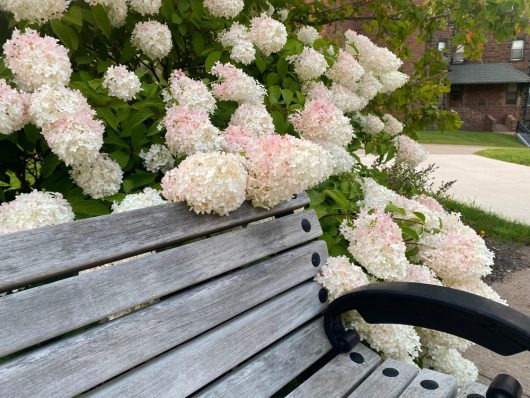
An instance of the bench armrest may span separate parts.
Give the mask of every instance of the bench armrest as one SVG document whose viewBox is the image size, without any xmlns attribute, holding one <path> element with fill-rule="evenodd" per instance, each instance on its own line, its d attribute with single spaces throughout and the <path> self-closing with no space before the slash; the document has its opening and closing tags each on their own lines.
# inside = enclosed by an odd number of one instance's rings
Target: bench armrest
<svg viewBox="0 0 530 398">
<path fill-rule="evenodd" d="M 437 330 L 464 338 L 505 356 L 516 354 L 530 349 L 530 317 L 508 307 L 485 298 L 459 290 L 427 284 L 400 282 L 389 282 L 366 285 L 347 293 L 330 303 L 324 314 L 324 325 L 326 334 L 333 347 L 341 352 L 347 352 L 359 342 L 359 335 L 353 330 L 345 330 L 341 318 L 342 313 L 355 310 L 369 323 L 403 324 Z"/>
</svg>

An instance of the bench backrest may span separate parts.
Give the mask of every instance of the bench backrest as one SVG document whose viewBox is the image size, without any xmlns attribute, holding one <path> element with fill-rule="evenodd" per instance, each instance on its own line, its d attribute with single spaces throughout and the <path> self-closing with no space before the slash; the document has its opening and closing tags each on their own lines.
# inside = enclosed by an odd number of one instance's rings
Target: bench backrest
<svg viewBox="0 0 530 398">
<path fill-rule="evenodd" d="M 0 340 L 0 389 L 3 397 L 61 397 L 85 393 L 96 396 L 165 396 L 178 397 L 194 393 L 270 345 L 297 329 L 282 350 L 307 350 L 302 363 L 264 367 L 275 373 L 262 388 L 269 394 L 277 390 L 330 349 L 317 318 L 324 307 L 318 298 L 319 287 L 312 279 L 327 257 L 326 244 L 315 240 L 322 232 L 314 211 L 301 210 L 309 202 L 305 194 L 269 210 L 254 209 L 247 204 L 228 217 L 197 216 L 179 204 L 170 204 L 7 235 L 0 236 Z M 123 260 L 107 268 L 97 266 Z"/>
</svg>

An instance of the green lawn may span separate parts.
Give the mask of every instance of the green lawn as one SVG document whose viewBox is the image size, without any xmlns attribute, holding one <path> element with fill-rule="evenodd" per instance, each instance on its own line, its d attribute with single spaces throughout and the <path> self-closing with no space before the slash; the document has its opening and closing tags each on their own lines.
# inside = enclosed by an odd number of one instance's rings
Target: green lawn
<svg viewBox="0 0 530 398">
<path fill-rule="evenodd" d="M 427 131 L 422 131 L 417 133 L 418 141 L 425 144 L 441 144 L 464 145 L 503 147 L 524 147 L 516 137 L 499 133 L 471 131 L 449 131 L 429 130 Z"/>
<path fill-rule="evenodd" d="M 524 165 L 526 166 L 530 166 L 530 148 L 489 148 L 476 152 L 475 154 L 485 157 L 502 161 Z"/>
<path fill-rule="evenodd" d="M 448 199 L 444 203 L 444 207 L 448 210 L 458 212 L 462 214 L 462 221 L 478 232 L 490 238 L 511 242 L 515 242 L 525 244 L 530 244 L 530 226 L 516 222 L 509 221 L 481 208 L 471 204 L 466 204 L 453 200 Z"/>
</svg>

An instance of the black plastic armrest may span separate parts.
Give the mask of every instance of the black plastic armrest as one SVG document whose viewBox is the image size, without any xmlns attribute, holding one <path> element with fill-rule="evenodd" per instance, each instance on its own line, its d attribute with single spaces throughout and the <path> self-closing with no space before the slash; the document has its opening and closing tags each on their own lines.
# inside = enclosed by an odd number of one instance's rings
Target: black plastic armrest
<svg viewBox="0 0 530 398">
<path fill-rule="evenodd" d="M 348 293 L 330 303 L 324 314 L 324 325 L 326 334 L 333 347 L 341 352 L 347 352 L 359 342 L 359 335 L 353 330 L 345 330 L 341 318 L 342 313 L 355 310 L 369 323 L 401 324 L 422 327 L 440 331 L 464 338 L 505 356 L 516 354 L 530 349 L 530 317 L 508 307 L 485 298 L 459 290 L 427 284 L 400 282 L 368 284 Z"/>
</svg>

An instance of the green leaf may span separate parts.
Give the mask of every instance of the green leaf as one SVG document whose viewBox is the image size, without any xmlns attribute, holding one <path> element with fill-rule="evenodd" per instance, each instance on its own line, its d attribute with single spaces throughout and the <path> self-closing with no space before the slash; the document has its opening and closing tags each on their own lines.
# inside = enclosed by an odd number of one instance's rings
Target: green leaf
<svg viewBox="0 0 530 398">
<path fill-rule="evenodd" d="M 105 107 L 101 107 L 97 108 L 97 114 L 106 121 L 108 125 L 112 127 L 114 130 L 118 130 L 118 122 L 114 113 L 109 108 Z"/>
<path fill-rule="evenodd" d="M 118 150 L 111 153 L 110 152 L 110 157 L 118 163 L 122 169 L 124 169 L 129 161 L 130 159 L 130 154 L 123 151 Z"/>
<path fill-rule="evenodd" d="M 68 13 L 63 16 L 62 20 L 71 24 L 81 27 L 83 26 L 83 17 L 81 8 L 77 6 L 71 6 L 69 9 Z"/>
<path fill-rule="evenodd" d="M 290 104 L 292 100 L 294 95 L 292 91 L 288 89 L 281 89 L 282 96 L 284 100 L 284 104 L 287 105 L 289 105 Z"/>
<path fill-rule="evenodd" d="M 423 213 L 419 212 L 413 212 L 416 217 L 422 221 L 424 223 L 426 219 L 425 215 Z"/>
<path fill-rule="evenodd" d="M 194 31 L 192 35 L 192 45 L 194 50 L 196 54 L 199 54 L 203 52 L 205 41 L 203 35 L 198 31 Z"/>
<path fill-rule="evenodd" d="M 280 57 L 277 64 L 277 72 L 280 80 L 283 80 L 286 75 L 288 71 L 288 66 L 289 66 L 288 62 L 284 58 Z"/>
<path fill-rule="evenodd" d="M 417 232 L 412 228 L 408 226 L 404 225 L 400 225 L 400 227 L 402 231 L 404 240 L 410 240 L 406 238 L 410 238 L 416 241 L 418 241 L 420 238 Z"/>
<path fill-rule="evenodd" d="M 77 32 L 59 20 L 51 20 L 51 26 L 53 31 L 59 38 L 64 45 L 68 48 L 73 50 L 77 50 L 79 43 Z"/>
<path fill-rule="evenodd" d="M 213 50 L 207 57 L 205 61 L 205 67 L 208 72 L 221 57 L 223 52 L 222 50 Z"/>
<path fill-rule="evenodd" d="M 282 95 L 282 90 L 279 86 L 275 85 L 274 86 L 270 86 L 268 92 L 269 90 L 269 100 L 271 104 L 275 104 L 279 102 Z"/>
<path fill-rule="evenodd" d="M 109 209 L 106 205 L 99 201 L 92 199 L 86 199 L 82 200 L 71 201 L 70 203 L 74 212 L 75 213 L 93 217 L 94 216 L 98 216 L 105 215 L 110 213 Z"/>
<path fill-rule="evenodd" d="M 392 203 L 388 203 L 386 207 L 385 208 L 385 212 L 387 212 L 404 216 L 406 215 L 406 210 L 397 206 Z"/>
<path fill-rule="evenodd" d="M 276 131 L 281 134 L 285 132 L 285 120 L 284 116 L 281 111 L 276 111 L 276 110 L 271 112 L 271 114 Z"/>
<path fill-rule="evenodd" d="M 267 67 L 267 64 L 265 60 L 258 54 L 256 56 L 255 63 L 258 69 L 261 73 L 264 73 Z"/>
<path fill-rule="evenodd" d="M 324 193 L 332 199 L 343 209 L 348 209 L 349 207 L 349 202 L 347 198 L 345 197 L 343 193 L 337 190 L 324 190 Z"/>
<path fill-rule="evenodd" d="M 190 4 L 188 0 L 178 0 L 177 3 L 177 7 L 180 14 L 182 14 L 186 12 L 190 7 Z"/>
<path fill-rule="evenodd" d="M 55 170 L 62 162 L 55 154 L 51 153 L 45 157 L 45 158 L 42 164 L 41 171 L 41 173 L 42 177 L 46 178 L 52 175 Z"/>
<path fill-rule="evenodd" d="M 123 182 L 123 186 L 125 193 L 129 193 L 139 188 L 152 184 L 156 179 L 157 175 L 153 173 L 149 173 L 144 171 L 139 170 L 134 174 L 126 178 Z"/>
<path fill-rule="evenodd" d="M 103 6 L 99 4 L 91 7 L 96 26 L 102 31 L 106 38 L 110 38 L 112 27 L 108 18 L 107 12 Z"/>
</svg>

